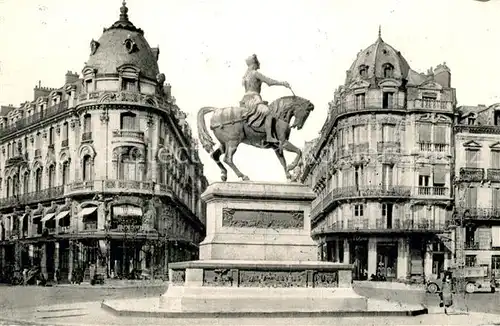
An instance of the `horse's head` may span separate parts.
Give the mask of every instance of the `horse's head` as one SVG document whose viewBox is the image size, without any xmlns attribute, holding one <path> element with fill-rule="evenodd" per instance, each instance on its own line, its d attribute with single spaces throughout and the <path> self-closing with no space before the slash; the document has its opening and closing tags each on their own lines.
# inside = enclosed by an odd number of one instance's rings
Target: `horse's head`
<svg viewBox="0 0 500 326">
<path fill-rule="evenodd" d="M 274 112 L 277 117 L 284 120 L 289 123 L 290 123 L 292 116 L 294 119 L 293 123 L 290 128 L 296 127 L 299 131 L 302 128 L 310 113 L 314 109 L 314 105 L 308 100 L 297 96 L 285 96 L 274 101 L 270 106 Z"/>
</svg>

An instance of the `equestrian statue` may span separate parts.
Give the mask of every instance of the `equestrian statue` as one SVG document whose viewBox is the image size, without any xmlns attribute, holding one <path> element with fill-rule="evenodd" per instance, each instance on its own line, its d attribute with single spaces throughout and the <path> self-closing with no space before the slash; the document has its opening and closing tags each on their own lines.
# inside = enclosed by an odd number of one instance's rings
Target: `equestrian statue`
<svg viewBox="0 0 500 326">
<path fill-rule="evenodd" d="M 235 173 L 241 180 L 249 180 L 248 176 L 244 175 L 234 164 L 233 157 L 239 145 L 244 143 L 255 147 L 274 150 L 284 170 L 287 180 L 291 181 L 290 171 L 294 169 L 300 161 L 302 154 L 301 150 L 289 141 L 290 132 L 292 128 L 302 129 L 303 126 L 314 106 L 309 100 L 296 96 L 288 83 L 274 80 L 265 76 L 259 71 L 260 65 L 258 57 L 254 54 L 245 60 L 248 68 L 243 78 L 245 93 L 239 107 L 226 107 L 222 108 L 204 107 L 199 110 L 197 117 L 197 126 L 200 142 L 205 150 L 210 154 L 221 170 L 221 181 L 227 181 L 227 170 L 220 160 L 221 155 L 224 155 L 224 161 Z M 260 96 L 262 83 L 265 83 L 269 86 L 283 86 L 291 90 L 293 95 L 282 97 L 269 104 Z M 210 127 L 219 142 L 219 146 L 214 149 L 215 144 L 208 131 L 205 121 L 205 115 L 212 112 Z M 283 150 L 295 153 L 296 157 L 292 163 L 287 166 Z"/>
</svg>

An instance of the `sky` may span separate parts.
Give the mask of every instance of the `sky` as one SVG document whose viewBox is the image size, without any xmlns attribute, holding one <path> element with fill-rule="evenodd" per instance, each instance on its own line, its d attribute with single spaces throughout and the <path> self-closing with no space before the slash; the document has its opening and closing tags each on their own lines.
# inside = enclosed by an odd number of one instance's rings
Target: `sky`
<svg viewBox="0 0 500 326">
<path fill-rule="evenodd" d="M 159 68 L 165 75 L 180 108 L 188 113 L 188 120 L 197 136 L 195 118 L 198 109 L 204 106 L 224 107 L 238 104 L 243 94 L 241 79 L 246 69 L 245 58 L 255 52 L 261 61 L 261 72 L 272 78 L 289 82 L 296 94 L 315 103 L 315 109 L 302 130 L 292 132 L 291 141 L 302 148 L 304 141 L 316 138 L 327 116 L 328 102 L 332 100 L 335 89 L 344 82 L 346 73 L 359 52 L 376 41 L 380 24 L 384 41 L 400 51 L 414 70 L 423 72 L 445 61 L 452 73 L 452 86 L 456 88 L 459 105 L 493 104 L 499 102 L 500 90 L 497 81 L 500 77 L 500 48 L 498 44 L 500 40 L 500 1 L 481 2 L 469 0 L 266 0 L 128 0 L 129 19 L 144 31 L 150 46 L 160 48 Z M 103 27 L 108 27 L 118 19 L 121 0 L 0 0 L 0 105 L 18 104 L 33 99 L 33 88 L 38 82 L 47 87 L 62 87 L 67 70 L 81 72 L 90 54 L 89 42 L 101 36 Z M 285 176 L 274 152 L 241 145 L 234 157 L 236 165 L 253 180 L 268 181 L 285 181 Z M 220 170 L 203 151 L 201 157 L 209 181 L 219 180 Z M 290 95 L 290 91 L 281 87 L 264 87 L 262 97 L 269 102 L 281 96 Z M 231 171 L 228 180 L 238 180 Z M 286 155 L 290 161 L 294 155 Z"/>
</svg>

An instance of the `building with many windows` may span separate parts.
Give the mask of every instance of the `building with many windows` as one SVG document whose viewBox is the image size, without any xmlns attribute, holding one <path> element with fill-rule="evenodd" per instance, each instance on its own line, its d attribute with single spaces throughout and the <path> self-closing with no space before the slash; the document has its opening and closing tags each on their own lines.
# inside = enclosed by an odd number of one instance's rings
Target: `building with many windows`
<svg viewBox="0 0 500 326">
<path fill-rule="evenodd" d="M 80 75 L 68 71 L 63 88 L 35 87 L 33 100 L 14 106 L 0 107 L 0 270 L 3 278 L 38 265 L 46 279 L 70 279 L 79 272 L 88 277 L 91 265 L 108 277 L 165 277 L 169 262 L 196 258 L 198 244 L 205 236 L 205 210 L 199 196 L 208 185 L 197 152 L 197 145 L 185 120 L 186 116 L 175 103 L 170 88 L 158 67 L 159 48 L 150 48 L 142 30 L 134 26 L 128 18 L 128 10 L 124 3 L 118 21 L 105 29 L 99 40 L 91 40 L 89 58 Z"/>
<path fill-rule="evenodd" d="M 454 225 L 458 226 L 454 230 L 455 246 L 457 263 L 466 266 L 484 266 L 498 278 L 500 274 L 500 104 L 495 104 L 488 107 L 484 106 L 462 106 L 457 109 L 457 118 L 455 128 L 456 163 L 455 168 L 456 181 Z"/>
<path fill-rule="evenodd" d="M 453 189 L 452 185 L 454 156 L 452 130 L 456 104 L 455 91 L 451 86 L 451 72 L 444 63 L 424 74 L 413 71 L 402 54 L 384 41 L 380 34 L 375 43 L 360 52 L 347 73 L 345 83 L 336 90 L 328 111 L 328 117 L 312 150 L 301 167 L 301 181 L 310 185 L 318 196 L 312 205 L 312 233 L 321 246 L 320 258 L 324 260 L 351 263 L 355 265 L 354 279 L 366 279 L 376 274 L 382 279 L 421 279 L 448 267 L 451 255 L 440 234 L 444 232 L 446 223 L 451 219 L 453 204 Z"/>
</svg>

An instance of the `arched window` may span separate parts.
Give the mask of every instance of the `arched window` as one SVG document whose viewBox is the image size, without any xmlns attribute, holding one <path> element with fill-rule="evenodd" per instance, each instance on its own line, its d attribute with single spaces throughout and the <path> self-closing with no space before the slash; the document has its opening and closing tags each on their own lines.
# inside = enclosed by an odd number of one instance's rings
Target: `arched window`
<svg viewBox="0 0 500 326">
<path fill-rule="evenodd" d="M 40 166 L 35 172 L 35 191 L 38 192 L 42 190 L 42 169 Z"/>
<path fill-rule="evenodd" d="M 89 181 L 93 179 L 93 162 L 91 157 L 89 156 L 91 155 L 85 155 L 83 158 L 83 173 L 82 178 L 83 176 L 83 181 Z"/>
<path fill-rule="evenodd" d="M 124 112 L 126 113 L 121 113 L 120 118 L 120 129 L 129 130 L 136 130 L 137 128 L 137 119 L 136 114 L 135 114 L 131 112 Z"/>
<path fill-rule="evenodd" d="M 69 161 L 64 161 L 62 167 L 62 184 L 64 185 L 68 184 L 69 180 L 70 172 L 70 168 Z"/>
<path fill-rule="evenodd" d="M 393 78 L 394 68 L 390 63 L 386 63 L 385 65 L 384 63 L 383 70 L 384 74 L 384 78 Z"/>
<path fill-rule="evenodd" d="M 29 176 L 29 172 L 27 171 L 26 171 L 23 176 L 23 192 L 24 194 L 28 194 L 29 192 L 29 180 L 30 180 Z"/>
<path fill-rule="evenodd" d="M 56 187 L 55 186 L 55 165 L 51 165 L 49 168 L 48 173 L 48 188 Z"/>
<path fill-rule="evenodd" d="M 19 176 L 17 173 L 13 178 L 13 195 L 16 196 L 19 194 Z"/>
<path fill-rule="evenodd" d="M 118 163 L 118 170 L 117 168 L 118 175 L 118 179 L 122 180 L 143 181 L 139 158 L 134 153 L 133 148 L 129 148 L 129 149 L 125 151 L 119 156 Z"/>
</svg>

